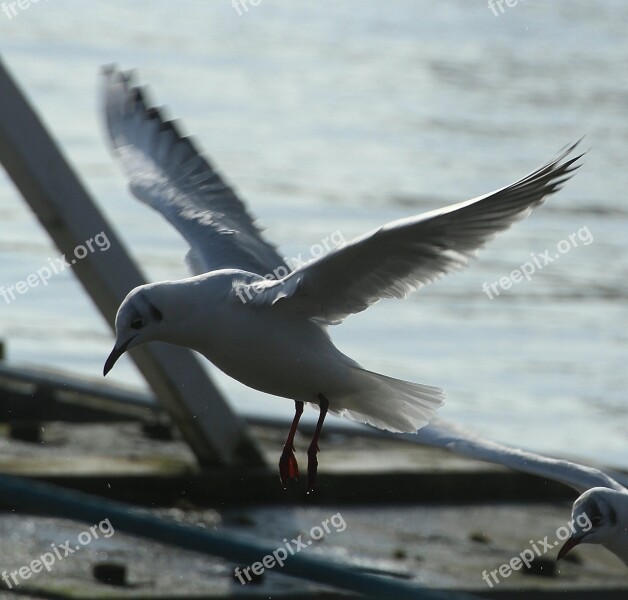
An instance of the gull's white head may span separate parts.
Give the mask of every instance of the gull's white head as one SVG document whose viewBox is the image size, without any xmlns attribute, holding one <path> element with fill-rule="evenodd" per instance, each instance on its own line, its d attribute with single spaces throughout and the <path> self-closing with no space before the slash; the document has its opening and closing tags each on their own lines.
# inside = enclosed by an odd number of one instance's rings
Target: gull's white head
<svg viewBox="0 0 628 600">
<path fill-rule="evenodd" d="M 213 335 L 216 327 L 224 323 L 228 314 L 222 307 L 229 304 L 228 299 L 232 297 L 234 272 L 241 279 L 246 280 L 247 273 L 225 269 L 175 281 L 164 281 L 138 286 L 129 293 L 118 309 L 115 322 L 116 342 L 104 366 L 104 376 L 108 373 L 120 357 L 128 350 L 150 341 L 158 341 L 198 350 L 203 354 L 210 348 L 213 340 L 219 340 L 219 336 Z M 243 304 L 239 301 L 233 303 L 236 307 Z"/>
<path fill-rule="evenodd" d="M 589 490 L 583 494 L 575 501 L 572 511 L 573 534 L 564 544 L 558 554 L 558 559 L 562 558 L 573 548 L 581 543 L 602 544 L 619 557 L 624 563 L 628 564 L 628 494 L 608 488 L 597 487 Z"/>
<path fill-rule="evenodd" d="M 116 343 L 105 363 L 103 372 L 106 376 L 118 359 L 129 349 L 150 341 L 161 340 L 166 341 L 169 324 L 165 317 L 169 308 L 168 295 L 165 291 L 166 284 L 150 284 L 137 287 L 130 292 L 120 306 L 115 319 Z"/>
</svg>

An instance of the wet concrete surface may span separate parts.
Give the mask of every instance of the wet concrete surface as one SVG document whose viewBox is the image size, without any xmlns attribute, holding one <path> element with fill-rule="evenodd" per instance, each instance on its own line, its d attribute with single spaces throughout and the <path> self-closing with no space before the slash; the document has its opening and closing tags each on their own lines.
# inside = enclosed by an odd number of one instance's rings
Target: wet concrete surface
<svg viewBox="0 0 628 600">
<path fill-rule="evenodd" d="M 489 473 L 498 498 L 500 477 L 512 477 L 506 470 L 449 456 L 441 451 L 392 442 L 352 438 L 331 433 L 322 441 L 320 498 L 303 503 L 288 495 L 285 503 L 200 505 L 184 493 L 168 504 L 155 497 L 153 511 L 171 519 L 263 540 L 276 549 L 300 539 L 307 544 L 301 551 L 441 589 L 468 590 L 492 597 L 518 592 L 532 598 L 554 593 L 564 599 L 575 598 L 578 591 L 592 598 L 628 597 L 627 569 L 610 553 L 600 546 L 582 546 L 573 551 L 569 560 L 556 564 L 557 530 L 568 522 L 571 506 L 569 499 L 537 498 L 535 502 L 468 501 L 463 475 L 480 478 Z M 28 597 L 83 598 L 341 598 L 343 594 L 280 575 L 280 567 L 265 572 L 260 581 L 241 584 L 234 576 L 235 564 L 162 545 L 116 532 L 79 545 L 79 535 L 90 527 L 85 524 L 11 512 L 0 513 L 0 557 L 9 582 L 0 597 L 15 597 L 15 591 Z M 86 425 L 53 423 L 45 425 L 42 443 L 34 444 L 0 437 L 0 471 L 39 477 L 71 474 L 78 481 L 91 475 L 113 480 L 126 472 L 164 479 L 186 473 L 198 475 L 192 455 L 180 438 L 169 442 L 147 439 L 138 423 Z M 448 495 L 442 502 L 370 503 L 366 497 L 355 503 L 332 503 L 322 498 L 337 480 L 384 472 L 393 465 L 400 485 L 424 485 L 418 475 L 438 473 L 448 480 Z M 517 570 L 505 578 L 498 573 L 499 567 L 546 538 L 553 547 L 536 565 L 536 575 Z M 68 541 L 73 552 L 42 571 L 22 580 L 18 570 Z M 273 465 L 281 451 L 282 430 L 253 428 Z M 122 576 L 125 585 L 114 586 L 95 579 L 94 569 L 96 565 Z M 297 454 L 303 462 L 307 436 L 297 439 Z M 486 570 L 493 587 L 481 578 Z M 17 571 L 18 585 L 10 576 Z M 489 577 L 494 570 L 499 583 Z M 272 485 L 280 486 L 273 473 Z"/>
</svg>

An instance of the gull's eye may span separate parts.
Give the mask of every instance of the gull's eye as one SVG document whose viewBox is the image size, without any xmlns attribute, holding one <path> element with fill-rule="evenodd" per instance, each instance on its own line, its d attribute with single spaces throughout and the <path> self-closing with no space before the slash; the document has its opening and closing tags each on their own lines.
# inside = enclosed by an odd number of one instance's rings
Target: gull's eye
<svg viewBox="0 0 628 600">
<path fill-rule="evenodd" d="M 603 523 L 603 519 L 601 516 L 597 515 L 593 517 L 592 516 L 591 522 L 594 527 L 598 527 L 602 525 Z"/>
<path fill-rule="evenodd" d="M 144 326 L 144 322 L 142 318 L 135 318 L 131 323 L 130 325 L 132 329 L 140 329 Z"/>
</svg>

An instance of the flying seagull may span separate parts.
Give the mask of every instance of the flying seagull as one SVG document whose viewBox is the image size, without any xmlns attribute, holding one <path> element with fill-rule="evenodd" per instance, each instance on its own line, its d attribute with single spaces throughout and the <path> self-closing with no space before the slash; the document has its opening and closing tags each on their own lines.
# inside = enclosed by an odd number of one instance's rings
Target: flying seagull
<svg viewBox="0 0 628 600">
<path fill-rule="evenodd" d="M 548 457 L 495 442 L 477 435 L 456 424 L 435 419 L 411 439 L 417 443 L 444 448 L 457 455 L 503 465 L 510 468 L 560 482 L 571 487 L 581 494 L 574 503 L 572 510 L 573 533 L 565 542 L 558 554 L 559 560 L 580 543 L 602 544 L 628 566 L 628 490 L 616 480 L 600 470 L 565 460 Z M 588 517 L 583 521 L 577 517 L 584 513 Z"/>
<path fill-rule="evenodd" d="M 105 70 L 104 109 L 112 149 L 129 177 L 131 193 L 161 213 L 181 233 L 191 247 L 186 259 L 196 276 L 177 281 L 152 283 L 134 288 L 120 306 L 115 321 L 116 343 L 104 366 L 105 376 L 124 352 L 145 342 L 160 341 L 195 349 L 228 375 L 252 388 L 295 401 L 295 415 L 278 465 L 282 483 L 299 478 L 293 442 L 305 402 L 319 407 L 320 415 L 308 451 L 308 492 L 313 491 L 317 472 L 318 441 L 327 411 L 394 432 L 415 432 L 427 423 L 446 397 L 440 388 L 394 379 L 367 370 L 335 348 L 326 329 L 384 298 L 402 298 L 431 281 L 466 265 L 470 257 L 498 232 L 505 229 L 559 189 L 579 165 L 575 164 L 582 155 L 571 157 L 575 144 L 561 152 L 555 159 L 516 182 L 491 193 L 424 214 L 388 223 L 292 271 L 273 246 L 265 240 L 244 204 L 192 141 L 180 133 L 176 123 L 164 118 L 161 111 L 148 102 L 146 92 L 135 84 L 132 75 L 110 67 Z"/>
</svg>

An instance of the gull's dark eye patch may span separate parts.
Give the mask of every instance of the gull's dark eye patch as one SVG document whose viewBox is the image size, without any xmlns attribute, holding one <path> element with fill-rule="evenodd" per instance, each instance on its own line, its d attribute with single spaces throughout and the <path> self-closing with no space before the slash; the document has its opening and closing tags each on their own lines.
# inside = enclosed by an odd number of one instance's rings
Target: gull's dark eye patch
<svg viewBox="0 0 628 600">
<path fill-rule="evenodd" d="M 600 510 L 598 506 L 595 502 L 591 502 L 588 507 L 586 511 L 592 521 L 596 520 L 600 520 L 602 516 Z"/>
<path fill-rule="evenodd" d="M 130 325 L 132 329 L 140 329 L 144 326 L 144 322 L 142 318 L 136 318 L 132 320 Z"/>
<path fill-rule="evenodd" d="M 616 525 L 618 520 L 616 512 L 613 507 L 609 504 L 608 509 L 609 507 L 609 519 L 612 526 Z"/>
<path fill-rule="evenodd" d="M 147 301 L 148 304 L 150 309 L 151 317 L 157 321 L 161 321 L 163 318 L 163 314 L 151 303 Z"/>
<path fill-rule="evenodd" d="M 602 526 L 603 521 L 602 517 L 598 515 L 595 516 L 591 518 L 591 522 L 594 527 L 599 527 L 601 524 Z"/>
</svg>

